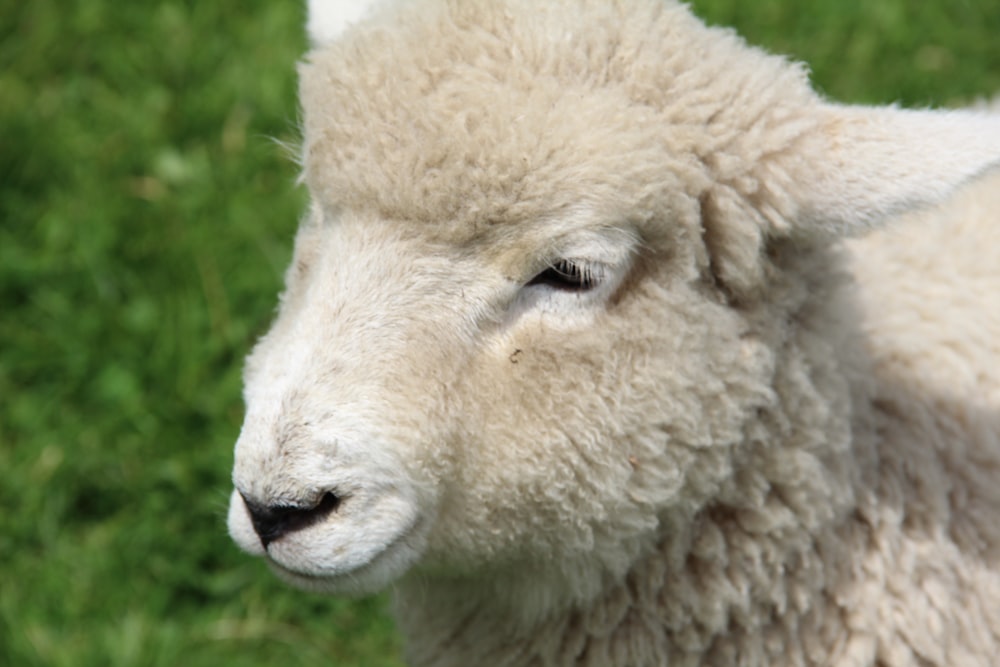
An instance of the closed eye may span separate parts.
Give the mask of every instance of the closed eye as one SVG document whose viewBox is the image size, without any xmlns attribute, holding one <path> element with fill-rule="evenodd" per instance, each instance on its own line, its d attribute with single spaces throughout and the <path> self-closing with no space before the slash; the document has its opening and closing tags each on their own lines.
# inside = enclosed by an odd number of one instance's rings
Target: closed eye
<svg viewBox="0 0 1000 667">
<path fill-rule="evenodd" d="M 603 271 L 592 264 L 566 259 L 557 261 L 528 281 L 527 286 L 541 285 L 560 290 L 580 292 L 590 290 L 598 286 L 603 276 Z"/>
</svg>

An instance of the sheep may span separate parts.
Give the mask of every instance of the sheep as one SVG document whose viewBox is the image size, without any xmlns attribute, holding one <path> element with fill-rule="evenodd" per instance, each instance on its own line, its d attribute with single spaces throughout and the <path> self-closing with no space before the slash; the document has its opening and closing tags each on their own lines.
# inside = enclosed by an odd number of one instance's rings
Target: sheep
<svg viewBox="0 0 1000 667">
<path fill-rule="evenodd" d="M 662 0 L 398 0 L 339 14 L 311 3 L 312 50 L 300 71 L 303 117 L 302 178 L 310 193 L 276 320 L 245 361 L 246 418 L 236 445 L 228 526 L 234 541 L 293 585 L 330 594 L 364 594 L 391 587 L 408 663 L 419 666 L 666 665 L 987 666 L 1000 656 L 1000 178 L 1000 118 L 990 113 L 842 106 L 819 98 L 802 67 L 748 45 L 729 30 L 705 26 L 682 3 Z"/>
</svg>

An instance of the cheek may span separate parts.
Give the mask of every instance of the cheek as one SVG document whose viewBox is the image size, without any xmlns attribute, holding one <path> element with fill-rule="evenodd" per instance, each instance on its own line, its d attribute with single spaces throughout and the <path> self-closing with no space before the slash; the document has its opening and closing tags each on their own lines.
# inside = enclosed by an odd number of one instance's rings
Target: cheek
<svg viewBox="0 0 1000 667">
<path fill-rule="evenodd" d="M 686 504 L 708 495 L 727 471 L 732 447 L 739 443 L 747 417 L 768 401 L 769 360 L 746 355 L 745 323 L 731 308 L 709 305 L 693 286 L 682 284 L 670 289 L 633 287 L 634 298 L 620 300 L 611 311 L 596 315 L 590 327 L 574 331 L 557 330 L 541 321 L 512 331 L 504 341 L 480 355 L 464 375 L 455 393 L 464 397 L 455 448 L 457 467 L 443 507 L 455 525 L 462 525 L 469 548 L 490 552 L 533 549 L 582 551 L 613 534 L 619 540 L 649 529 L 658 512 L 682 499 Z"/>
<path fill-rule="evenodd" d="M 456 440 L 457 462 L 455 474 L 448 486 L 442 511 L 449 515 L 442 524 L 461 527 L 454 538 L 465 542 L 457 548 L 482 552 L 581 550 L 593 545 L 595 529 L 609 521 L 616 512 L 632 502 L 627 493 L 633 472 L 627 429 L 630 419 L 622 410 L 633 380 L 629 352 L 611 349 L 601 341 L 586 342 L 579 336 L 552 341 L 540 327 L 517 332 L 482 356 L 465 373 L 456 394 L 464 397 Z"/>
</svg>

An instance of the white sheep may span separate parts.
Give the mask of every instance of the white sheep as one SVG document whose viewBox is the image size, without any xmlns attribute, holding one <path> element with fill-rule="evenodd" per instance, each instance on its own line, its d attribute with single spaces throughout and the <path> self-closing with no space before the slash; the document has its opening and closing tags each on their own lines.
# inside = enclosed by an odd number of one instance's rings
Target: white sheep
<svg viewBox="0 0 1000 667">
<path fill-rule="evenodd" d="M 393 584 L 396 614 L 412 665 L 771 666 L 984 666 L 997 664 L 1000 646 L 1000 174 L 1000 116 L 839 106 L 815 95 L 802 68 L 748 46 L 730 31 L 705 27 L 682 4 L 665 0 L 398 0 L 344 23 L 314 2 L 310 25 L 316 47 L 301 69 L 304 177 L 313 205 L 301 226 L 277 321 L 246 361 L 246 421 L 236 447 L 229 529 L 236 542 L 294 584 L 319 591 L 364 593 Z M 912 218 L 844 243 L 902 213 Z"/>
</svg>

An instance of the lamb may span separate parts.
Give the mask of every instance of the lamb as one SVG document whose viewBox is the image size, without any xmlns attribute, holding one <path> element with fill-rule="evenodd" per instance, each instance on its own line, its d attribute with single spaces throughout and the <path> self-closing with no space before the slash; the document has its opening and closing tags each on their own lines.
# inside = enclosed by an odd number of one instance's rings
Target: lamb
<svg viewBox="0 0 1000 667">
<path fill-rule="evenodd" d="M 409 663 L 420 666 L 987 666 L 1000 656 L 1000 119 L 987 112 L 942 112 L 841 106 L 813 93 L 803 68 L 749 46 L 728 30 L 706 27 L 682 4 L 668 0 L 398 0 L 357 10 L 346 28 L 312 2 L 313 50 L 300 70 L 304 115 L 303 174 L 312 202 L 298 233 L 277 320 L 246 360 L 246 419 L 236 446 L 228 528 L 236 543 L 295 586 L 331 593 L 362 594 L 391 586 Z"/>
</svg>

